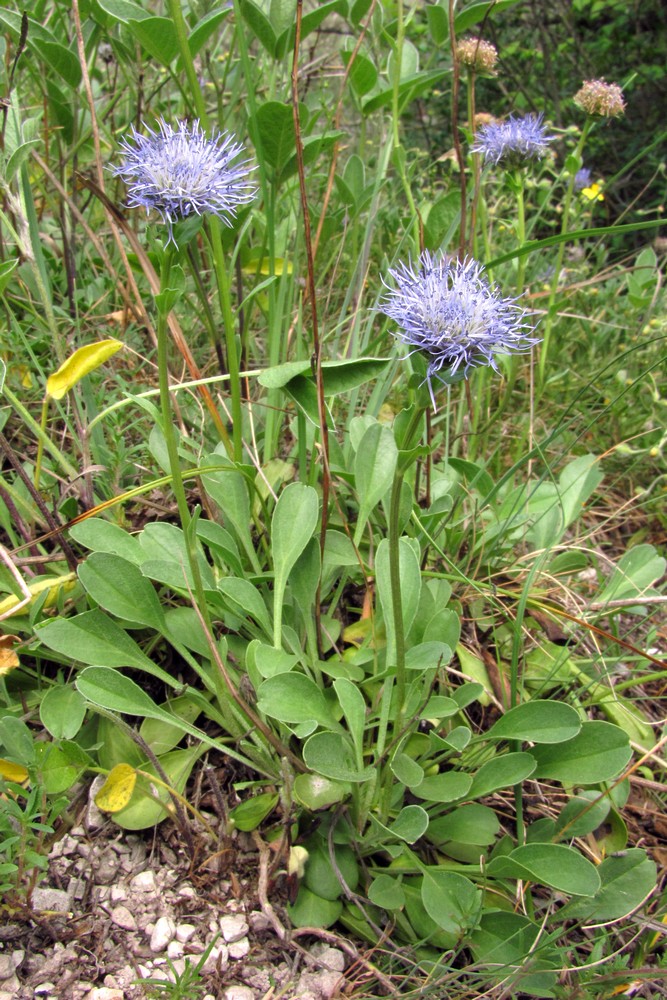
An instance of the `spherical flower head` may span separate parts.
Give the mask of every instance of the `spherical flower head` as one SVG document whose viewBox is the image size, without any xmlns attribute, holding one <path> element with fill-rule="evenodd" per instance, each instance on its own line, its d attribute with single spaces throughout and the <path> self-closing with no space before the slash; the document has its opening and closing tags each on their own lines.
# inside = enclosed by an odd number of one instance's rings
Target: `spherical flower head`
<svg viewBox="0 0 667 1000">
<path fill-rule="evenodd" d="M 576 172 L 574 179 L 574 190 L 578 192 L 590 186 L 592 179 L 592 174 L 589 168 L 583 167 Z"/>
<path fill-rule="evenodd" d="M 484 40 L 473 38 L 464 38 L 458 44 L 456 50 L 457 58 L 462 65 L 479 73 L 494 75 L 495 71 L 495 66 L 498 56 L 496 48 L 490 43 Z"/>
<path fill-rule="evenodd" d="M 508 167 L 520 167 L 532 160 L 542 158 L 548 151 L 548 145 L 555 137 L 548 134 L 547 129 L 543 124 L 543 115 L 532 114 L 519 118 L 511 116 L 506 122 L 493 122 L 481 127 L 471 151 L 481 153 L 485 160 L 495 165 L 500 163 Z"/>
<path fill-rule="evenodd" d="M 601 117 L 617 117 L 624 113 L 625 105 L 620 86 L 616 84 L 609 84 L 602 80 L 586 81 L 574 97 L 574 103 L 589 115 Z"/>
<path fill-rule="evenodd" d="M 473 259 L 448 261 L 443 255 L 436 256 L 425 250 L 416 263 L 401 264 L 388 271 L 394 285 L 385 285 L 390 291 L 379 309 L 397 324 L 399 330 L 394 334 L 414 352 L 421 351 L 428 357 L 427 380 L 434 407 L 433 379 L 446 382 L 460 371 L 466 376 L 471 368 L 487 365 L 497 371 L 496 354 L 524 353 L 540 340 L 533 335 L 533 327 L 526 322 L 526 312 L 517 305 L 514 299 L 502 297 L 499 291 L 483 274 L 483 267 Z"/>
<path fill-rule="evenodd" d="M 257 188 L 247 179 L 252 169 L 245 160 L 233 165 L 244 149 L 231 133 L 216 133 L 208 139 L 196 119 L 189 128 L 185 121 L 178 122 L 177 130 L 160 118 L 156 132 L 146 126 L 147 135 L 139 134 L 133 126 L 131 137 L 121 140 L 122 163 L 113 169 L 115 174 L 122 177 L 128 187 L 128 206 L 157 211 L 168 228 L 170 241 L 175 243 L 173 236 L 173 225 L 191 215 L 214 214 L 230 227 L 239 207 L 253 200 Z"/>
</svg>

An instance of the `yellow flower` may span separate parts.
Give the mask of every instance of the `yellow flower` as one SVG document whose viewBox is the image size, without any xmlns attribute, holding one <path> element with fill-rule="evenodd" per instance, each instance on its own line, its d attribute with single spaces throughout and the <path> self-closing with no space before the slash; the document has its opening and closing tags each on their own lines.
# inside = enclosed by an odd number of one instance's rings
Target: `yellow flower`
<svg viewBox="0 0 667 1000">
<path fill-rule="evenodd" d="M 581 194 L 590 201 L 603 201 L 604 197 L 601 186 L 598 182 L 594 182 L 593 184 L 581 190 Z"/>
</svg>

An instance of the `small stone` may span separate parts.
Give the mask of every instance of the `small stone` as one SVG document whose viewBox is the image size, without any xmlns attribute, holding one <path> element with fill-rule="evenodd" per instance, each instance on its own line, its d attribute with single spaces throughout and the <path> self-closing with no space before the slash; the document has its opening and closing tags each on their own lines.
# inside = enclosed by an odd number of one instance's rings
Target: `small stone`
<svg viewBox="0 0 667 1000">
<path fill-rule="evenodd" d="M 137 923 L 135 918 L 131 911 L 126 906 L 121 904 L 114 907 L 111 913 L 111 920 L 116 926 L 129 931 L 133 931 L 137 930 Z"/>
<path fill-rule="evenodd" d="M 164 951 L 173 939 L 175 934 L 176 928 L 175 922 L 169 917 L 161 916 L 156 922 L 150 938 L 150 948 L 152 952 L 157 953 Z"/>
<path fill-rule="evenodd" d="M 223 994 L 223 1000 L 255 1000 L 255 995 L 252 989 L 246 986 L 237 985 L 233 985 L 225 990 Z"/>
<path fill-rule="evenodd" d="M 16 994 L 14 987 L 12 991 L 8 992 L 4 990 L 0 990 L 0 1000 L 15 1000 Z M 20 988 L 20 984 L 17 979 L 16 989 Z"/>
<path fill-rule="evenodd" d="M 248 916 L 250 927 L 254 933 L 260 933 L 265 932 L 271 929 L 271 924 L 268 918 L 260 911 L 253 911 Z"/>
<path fill-rule="evenodd" d="M 0 994 L 0 1000 L 15 1000 L 21 987 L 21 984 L 17 976 L 14 974 L 1 984 L 4 987 L 8 987 L 8 992 L 4 988 Z"/>
<path fill-rule="evenodd" d="M 195 925 L 185 923 L 183 924 L 179 924 L 176 928 L 176 932 L 175 936 L 177 941 L 181 943 L 188 943 L 197 931 Z"/>
<path fill-rule="evenodd" d="M 172 940 L 168 945 L 167 950 L 167 957 L 172 960 L 176 960 L 181 959 L 184 954 L 184 947 L 182 943 L 176 940 Z"/>
<path fill-rule="evenodd" d="M 124 993 L 121 989 L 105 987 L 95 987 L 86 994 L 84 1000 L 124 1000 Z"/>
<path fill-rule="evenodd" d="M 90 833 L 95 832 L 102 828 L 106 824 L 107 819 L 99 809 L 95 802 L 95 796 L 107 780 L 105 775 L 97 775 L 91 784 L 88 795 L 88 803 L 84 820 L 86 828 Z"/>
<path fill-rule="evenodd" d="M 157 887 L 154 873 L 150 870 L 141 872 L 132 879 L 130 883 L 131 888 L 136 892 L 154 893 Z"/>
<path fill-rule="evenodd" d="M 333 948 L 323 942 L 318 942 L 311 948 L 311 953 L 318 958 L 326 970 L 342 973 L 345 969 L 345 956 L 343 952 L 338 949 Z"/>
<path fill-rule="evenodd" d="M 120 859 L 113 851 L 105 850 L 99 859 L 95 868 L 95 881 L 100 885 L 108 885 L 116 879 L 120 865 Z"/>
<path fill-rule="evenodd" d="M 248 924 L 243 914 L 229 914 L 220 918 L 219 922 L 220 930 L 226 943 L 236 942 L 247 935 L 249 929 Z"/>
<path fill-rule="evenodd" d="M 128 894 L 126 889 L 122 886 L 118 885 L 113 885 L 110 890 L 110 898 L 113 903 L 119 903 L 124 901 L 128 898 Z"/>
<path fill-rule="evenodd" d="M 231 942 L 228 947 L 228 952 L 231 959 L 238 960 L 243 958 L 250 952 L 250 945 L 248 937 L 244 937 L 235 942 Z"/>
<path fill-rule="evenodd" d="M 60 913 L 67 913 L 70 905 L 70 900 L 67 892 L 61 890 L 49 888 L 35 888 L 32 894 L 32 905 L 35 910 L 48 911 L 52 911 Z"/>
<path fill-rule="evenodd" d="M 55 990 L 55 984 L 51 982 L 46 982 L 34 987 L 34 996 L 44 996 Z"/>
<path fill-rule="evenodd" d="M 175 982 L 178 977 L 182 976 L 185 971 L 186 965 L 185 959 L 181 958 L 176 958 L 171 964 L 172 980 Z"/>
<path fill-rule="evenodd" d="M 185 898 L 194 898 L 196 894 L 195 890 L 192 886 L 184 885 L 178 888 L 178 896 Z"/>
<path fill-rule="evenodd" d="M 14 960 L 13 955 L 4 954 L 0 954 L 0 981 L 5 980 L 13 976 L 16 970 L 17 964 Z"/>
</svg>

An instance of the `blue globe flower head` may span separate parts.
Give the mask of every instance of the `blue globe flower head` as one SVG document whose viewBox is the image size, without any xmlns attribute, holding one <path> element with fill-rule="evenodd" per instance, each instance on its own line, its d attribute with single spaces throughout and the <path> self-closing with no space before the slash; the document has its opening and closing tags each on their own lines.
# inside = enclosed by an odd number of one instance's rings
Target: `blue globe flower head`
<svg viewBox="0 0 667 1000">
<path fill-rule="evenodd" d="M 485 160 L 495 165 L 502 164 L 509 167 L 520 167 L 532 160 L 542 158 L 548 151 L 548 145 L 556 136 L 549 135 L 543 123 L 543 115 L 532 114 L 519 118 L 511 116 L 507 121 L 499 123 L 490 123 L 481 127 L 471 151 L 481 153 Z"/>
<path fill-rule="evenodd" d="M 578 192 L 590 186 L 592 181 L 592 174 L 590 168 L 583 167 L 576 172 L 574 179 L 574 190 Z"/>
<path fill-rule="evenodd" d="M 471 368 L 487 365 L 497 371 L 496 354 L 524 353 L 541 339 L 532 335 L 535 329 L 526 321 L 527 313 L 511 298 L 503 298 L 496 286 L 490 283 L 483 273 L 483 267 L 472 258 L 450 261 L 443 255 L 436 256 L 425 250 L 416 263 L 401 264 L 388 271 L 394 286 L 385 283 L 389 291 L 379 310 L 394 320 L 399 329 L 394 335 L 414 351 L 422 351 L 429 358 L 426 378 L 434 408 L 433 380 L 447 384 L 460 371 L 466 376 Z"/>
<path fill-rule="evenodd" d="M 196 119 L 190 127 L 185 121 L 179 121 L 177 129 L 159 118 L 156 131 L 146 127 L 146 134 L 139 134 L 133 126 L 131 136 L 121 141 L 122 163 L 114 169 L 114 174 L 122 177 L 128 188 L 128 206 L 156 210 L 168 227 L 169 237 L 167 242 L 173 242 L 173 225 L 191 215 L 214 214 L 230 227 L 239 207 L 252 201 L 257 189 L 248 179 L 252 169 L 247 160 L 234 163 L 245 149 L 231 133 L 216 133 L 208 138 Z"/>
</svg>

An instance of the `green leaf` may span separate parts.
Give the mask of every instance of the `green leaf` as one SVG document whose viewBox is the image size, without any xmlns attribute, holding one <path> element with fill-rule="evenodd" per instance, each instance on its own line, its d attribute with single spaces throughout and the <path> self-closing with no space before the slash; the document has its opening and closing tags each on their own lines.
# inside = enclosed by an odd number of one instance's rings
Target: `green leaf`
<svg viewBox="0 0 667 1000">
<path fill-rule="evenodd" d="M 223 19 L 229 15 L 231 8 L 227 7 L 223 7 L 209 11 L 197 24 L 187 39 L 191 57 L 195 57 L 211 35 L 215 33 Z M 180 59 L 177 67 L 177 71 L 181 69 Z"/>
<path fill-rule="evenodd" d="M 501 827 L 495 812 L 487 806 L 476 803 L 472 803 L 461 806 L 444 816 L 431 820 L 428 830 L 428 839 L 437 844 L 444 844 L 450 841 L 462 842 L 481 847 L 487 847 L 493 842 L 500 832 Z"/>
<path fill-rule="evenodd" d="M 482 909 L 482 893 L 469 879 L 457 873 L 441 871 L 430 867 L 424 873 L 422 883 L 422 901 L 429 916 L 445 931 L 461 936 L 477 925 Z"/>
<path fill-rule="evenodd" d="M 0 719 L 0 743 L 4 748 L 4 756 L 13 762 L 28 767 L 33 765 L 36 758 L 35 745 L 32 734 L 26 723 L 14 716 L 5 716 Z"/>
<path fill-rule="evenodd" d="M 271 531 L 271 545 L 274 568 L 274 644 L 278 649 L 282 643 L 281 632 L 283 603 L 288 576 L 299 557 L 308 544 L 317 524 L 319 513 L 319 500 L 316 490 L 304 483 L 296 482 L 288 485 L 281 493 L 273 513 Z"/>
<path fill-rule="evenodd" d="M 0 294 L 2 294 L 10 282 L 13 273 L 19 263 L 19 258 L 10 259 L 0 263 Z M 8 176 L 11 176 L 7 170 Z"/>
<path fill-rule="evenodd" d="M 318 774 L 298 774 L 294 780 L 293 791 L 295 800 L 308 809 L 312 811 L 323 809 L 344 801 L 351 793 L 351 786 L 346 782 L 335 781 Z"/>
<path fill-rule="evenodd" d="M 416 805 L 404 806 L 394 821 L 386 825 L 381 822 L 373 815 L 373 822 L 383 830 L 390 838 L 400 840 L 410 844 L 414 843 L 422 837 L 429 827 L 429 816 L 425 809 Z"/>
<path fill-rule="evenodd" d="M 78 574 L 83 587 L 96 603 L 115 616 L 129 622 L 135 622 L 153 629 L 161 633 L 165 632 L 165 620 L 162 606 L 154 588 L 136 565 L 117 555 L 103 552 L 94 552 L 78 567 Z"/>
<path fill-rule="evenodd" d="M 152 764 L 149 763 L 142 767 L 149 777 L 137 776 L 136 784 L 129 803 L 125 808 L 113 814 L 113 819 L 122 829 L 136 831 L 150 828 L 161 822 L 173 812 L 172 800 L 167 789 L 150 781 L 150 776 L 158 777 Z M 185 791 L 186 784 L 194 766 L 205 750 L 201 745 L 184 749 L 178 749 L 161 757 L 160 765 L 166 776 L 170 787 L 181 794 Z"/>
<path fill-rule="evenodd" d="M 400 878 L 394 878 L 386 874 L 376 875 L 368 888 L 368 897 L 374 905 L 386 910 L 401 909 L 405 906 L 405 895 Z"/>
<path fill-rule="evenodd" d="M 640 595 L 645 595 L 653 583 L 664 575 L 667 564 L 667 560 L 659 555 L 654 547 L 649 544 L 642 544 L 633 547 L 624 553 L 607 583 L 596 597 L 596 602 L 603 603 L 613 600 L 623 600 Z"/>
<path fill-rule="evenodd" d="M 218 580 L 218 589 L 224 596 L 225 602 L 235 614 L 239 615 L 242 620 L 252 617 L 262 629 L 267 637 L 272 637 L 272 627 L 268 611 L 259 590 L 248 579 L 235 577 L 228 577 Z"/>
<path fill-rule="evenodd" d="M 452 240 L 460 224 L 460 211 L 461 207 L 460 196 L 458 192 L 449 192 L 437 199 L 430 207 L 424 229 L 424 238 L 425 248 L 434 251 L 438 250 L 442 244 Z"/>
<path fill-rule="evenodd" d="M 538 763 L 534 777 L 555 779 L 567 784 L 595 784 L 615 778 L 627 765 L 632 755 L 627 735 L 619 728 L 609 723 L 597 720 L 583 723 L 579 734 L 566 742 L 555 746 L 539 746 L 532 749 L 531 754 Z"/>
<path fill-rule="evenodd" d="M 328 846 L 318 839 L 314 841 L 308 841 L 306 845 L 309 854 L 305 869 L 304 882 L 309 889 L 325 899 L 336 900 L 343 892 L 341 882 L 329 856 Z M 359 868 L 353 852 L 350 847 L 343 845 L 335 845 L 334 856 L 338 872 L 349 889 L 354 891 L 359 883 Z"/>
<path fill-rule="evenodd" d="M 430 72 L 421 72 L 400 81 L 399 88 L 399 112 L 403 114 L 408 104 L 423 94 L 429 92 L 447 76 L 447 71 L 432 71 Z M 394 87 L 390 86 L 382 89 L 380 93 L 370 96 L 362 105 L 362 111 L 364 115 L 369 115 L 380 108 L 390 106 L 394 96 Z"/>
<path fill-rule="evenodd" d="M 257 829 L 264 819 L 272 813 L 279 801 L 279 794 L 266 792 L 259 794 L 250 798 L 236 806 L 229 811 L 228 817 L 232 827 L 245 832 L 249 832 Z"/>
<path fill-rule="evenodd" d="M 531 775 L 536 770 L 536 762 L 532 753 L 517 752 L 497 756 L 483 764 L 474 776 L 469 793 L 470 798 L 482 798 L 498 790 L 510 787 L 521 782 Z"/>
<path fill-rule="evenodd" d="M 292 105 L 274 101 L 269 101 L 260 106 L 254 115 L 249 118 L 248 127 L 252 139 L 261 160 L 278 174 L 283 169 L 294 152 L 295 142 L 294 122 Z M 242 6 L 247 5 L 247 1 Z"/>
<path fill-rule="evenodd" d="M 82 75 L 79 61 L 75 53 L 57 41 L 32 37 L 29 33 L 30 44 L 39 54 L 53 71 L 73 90 L 77 90 L 81 83 Z"/>
<path fill-rule="evenodd" d="M 353 541 L 358 547 L 371 512 L 388 491 L 392 482 L 398 457 L 398 451 L 393 434 L 388 426 L 376 422 L 369 426 L 357 448 L 354 463 L 355 484 L 359 500 L 359 509 Z"/>
<path fill-rule="evenodd" d="M 146 743 L 158 757 L 174 749 L 183 738 L 184 734 L 182 723 L 194 724 L 201 713 L 201 707 L 188 693 L 167 701 L 158 707 L 168 716 L 172 716 L 174 721 L 171 725 L 162 718 L 145 718 L 140 727 L 140 735 Z"/>
<path fill-rule="evenodd" d="M 406 538 L 399 538 L 399 560 L 403 626 L 404 634 L 407 634 L 417 612 L 421 588 L 421 569 L 415 550 Z M 387 636 L 387 663 L 392 664 L 395 658 L 395 630 L 389 559 L 389 542 L 385 537 L 378 546 L 375 561 L 376 585 L 384 617 Z"/>
<path fill-rule="evenodd" d="M 137 20 L 151 18 L 150 12 L 146 11 L 138 4 L 131 2 L 131 0 L 97 0 L 100 7 L 114 19 L 126 24 L 131 20 Z"/>
<path fill-rule="evenodd" d="M 330 726 L 335 724 L 327 701 L 319 687 L 308 677 L 302 674 L 292 672 L 278 674 L 262 682 L 257 691 L 257 709 L 269 717 L 285 723 L 301 723 L 313 720 L 324 726 Z"/>
<path fill-rule="evenodd" d="M 430 777 L 426 777 L 414 791 L 415 796 L 426 801 L 439 802 L 450 802 L 467 796 L 472 784 L 472 777 L 462 772 L 451 771 Z"/>
<path fill-rule="evenodd" d="M 162 65 L 168 67 L 179 53 L 179 46 L 175 26 L 173 20 L 165 17 L 151 16 L 139 20 L 129 19 L 127 24 L 134 37 L 146 52 Z"/>
<path fill-rule="evenodd" d="M 303 753 L 304 761 L 308 767 L 319 774 L 337 781 L 359 783 L 371 780 L 376 776 L 376 769 L 370 766 L 358 771 L 352 744 L 342 734 L 331 732 L 321 732 L 309 737 L 304 744 Z"/>
<path fill-rule="evenodd" d="M 41 700 L 39 712 L 41 722 L 54 739 L 68 740 L 76 736 L 85 718 L 86 708 L 84 700 L 74 686 L 70 684 L 58 684 L 48 690 Z"/>
<path fill-rule="evenodd" d="M 342 914 L 343 904 L 339 899 L 327 900 L 314 893 L 302 884 L 294 904 L 290 904 L 287 908 L 291 924 L 295 927 L 312 927 L 327 928 L 334 924 Z"/>
<path fill-rule="evenodd" d="M 39 744 L 40 756 L 39 767 L 44 789 L 47 794 L 56 795 L 61 793 L 72 787 L 92 763 L 91 759 L 75 742 L 64 741 L 58 744 Z"/>
<path fill-rule="evenodd" d="M 559 815 L 556 822 L 556 830 L 560 839 L 571 839 L 577 837 L 582 837 L 594 832 L 607 819 L 611 806 L 609 798 L 596 790 L 587 790 L 569 800 Z"/>
<path fill-rule="evenodd" d="M 90 517 L 71 528 L 69 533 L 71 538 L 93 551 L 112 553 L 138 565 L 143 561 L 144 557 L 138 539 L 123 528 L 118 525 L 98 517 Z"/>
<path fill-rule="evenodd" d="M 134 667 L 156 677 L 172 688 L 178 687 L 178 681 L 151 661 L 125 631 L 102 611 L 95 609 L 69 618 L 58 618 L 35 626 L 35 634 L 43 645 L 67 657 L 68 662 L 77 662 L 110 667 Z"/>
<path fill-rule="evenodd" d="M 348 74 L 348 81 L 356 96 L 360 98 L 371 92 L 378 81 L 378 71 L 371 59 L 361 52 L 357 52 Z M 349 65 L 352 54 L 352 50 L 341 52 L 342 57 L 345 67 Z"/>
<path fill-rule="evenodd" d="M 418 763 L 405 753 L 400 752 L 394 755 L 390 763 L 390 769 L 399 782 L 403 784 L 408 788 L 417 788 L 424 778 L 424 770 Z"/>
<path fill-rule="evenodd" d="M 518 847 L 508 855 L 494 857 L 488 863 L 486 869 L 489 875 L 500 878 L 513 878 L 534 881 L 572 895 L 593 896 L 598 892 L 601 884 L 597 869 L 594 865 L 575 850 L 565 845 L 533 843 Z"/>
<path fill-rule="evenodd" d="M 366 704 L 360 689 L 348 679 L 341 678 L 333 681 L 333 686 L 344 715 L 358 755 L 360 759 L 363 751 L 363 746 L 366 716 Z"/>
<path fill-rule="evenodd" d="M 240 8 L 242 15 L 257 38 L 272 56 L 276 56 L 277 41 L 277 37 L 270 20 L 258 6 L 251 0 L 240 0 Z"/>
<path fill-rule="evenodd" d="M 491 728 L 486 735 L 487 739 L 498 740 L 512 739 L 543 744 L 558 744 L 570 739 L 581 729 L 582 722 L 576 710 L 567 704 L 544 700 L 533 700 L 519 705 L 506 712 Z"/>
<path fill-rule="evenodd" d="M 601 880 L 601 888 L 592 900 L 575 900 L 560 911 L 559 916 L 598 922 L 619 919 L 628 914 L 642 903 L 656 886 L 656 865 L 640 848 L 631 848 L 619 856 L 612 856 L 604 859 L 597 869 Z"/>
</svg>

